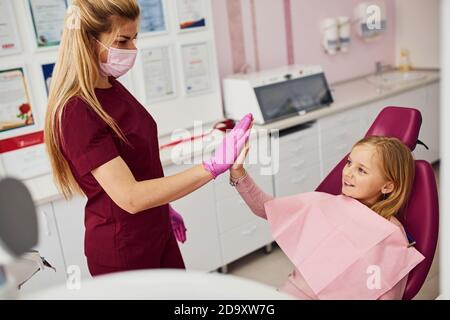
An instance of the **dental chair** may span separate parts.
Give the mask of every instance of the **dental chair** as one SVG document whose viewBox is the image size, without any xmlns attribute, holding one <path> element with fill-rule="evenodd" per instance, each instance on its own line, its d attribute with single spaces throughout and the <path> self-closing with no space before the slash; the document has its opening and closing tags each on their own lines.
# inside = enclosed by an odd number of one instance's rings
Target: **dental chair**
<svg viewBox="0 0 450 320">
<path fill-rule="evenodd" d="M 412 191 L 407 206 L 397 216 L 403 225 L 407 234 L 415 241 L 415 248 L 424 255 L 425 259 L 413 270 L 409 274 L 403 300 L 409 300 L 413 298 L 423 285 L 433 261 L 438 239 L 439 217 L 438 197 L 437 186 L 432 165 L 426 161 L 415 160 L 415 177 Z M 420 113 L 417 109 L 396 107 L 386 107 L 380 113 L 366 134 L 366 136 L 385 136 L 396 137 L 402 141 L 413 151 L 418 143 L 428 148 L 418 139 L 422 118 Z M 317 188 L 316 191 L 329 193 L 337 195 L 341 193 L 342 179 L 342 171 L 346 163 L 348 155 L 346 155 L 342 161 L 333 169 Z"/>
</svg>

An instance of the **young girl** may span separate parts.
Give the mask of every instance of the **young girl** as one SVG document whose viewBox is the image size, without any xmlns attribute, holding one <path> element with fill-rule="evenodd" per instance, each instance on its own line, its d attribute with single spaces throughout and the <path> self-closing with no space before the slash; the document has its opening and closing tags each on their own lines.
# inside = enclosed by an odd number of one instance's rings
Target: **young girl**
<svg viewBox="0 0 450 320">
<path fill-rule="evenodd" d="M 414 161 L 410 150 L 399 140 L 395 138 L 372 136 L 361 140 L 354 145 L 342 173 L 342 195 L 355 199 L 400 228 L 403 232 L 405 247 L 408 243 L 402 224 L 394 217 L 405 205 L 411 191 L 414 178 Z M 252 211 L 261 218 L 267 219 L 266 204 L 274 198 L 264 193 L 254 182 L 244 169 L 242 163 L 248 151 L 247 145 L 230 170 L 230 178 L 240 194 Z M 299 270 L 296 267 L 290 275 L 288 280 L 281 290 L 302 299 L 316 299 L 316 295 L 307 283 Z M 401 299 L 406 286 L 407 275 L 391 289 L 379 297 L 379 299 Z"/>
<path fill-rule="evenodd" d="M 57 60 L 50 88 L 45 127 L 45 141 L 51 162 L 56 185 L 67 199 L 77 192 L 87 197 L 85 212 L 85 253 L 90 272 L 93 276 L 114 272 L 151 268 L 185 268 L 175 236 L 182 242 L 186 239 L 183 218 L 168 204 L 194 191 L 229 169 L 248 138 L 251 115 L 246 116 L 224 139 L 212 158 L 174 176 L 164 177 L 159 151 L 157 125 L 154 119 L 140 103 L 116 79 L 132 69 L 137 53 L 135 43 L 139 27 L 140 10 L 136 0 L 72 0 L 73 9 L 67 17 Z"/>
</svg>

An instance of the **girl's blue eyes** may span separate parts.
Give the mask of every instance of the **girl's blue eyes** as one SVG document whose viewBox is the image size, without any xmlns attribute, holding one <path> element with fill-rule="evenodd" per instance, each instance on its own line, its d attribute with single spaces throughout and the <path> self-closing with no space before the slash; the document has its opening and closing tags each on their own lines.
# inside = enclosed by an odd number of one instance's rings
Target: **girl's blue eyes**
<svg viewBox="0 0 450 320">
<path fill-rule="evenodd" d="M 358 172 L 362 174 L 366 174 L 366 171 L 361 168 L 358 168 Z M 352 162 L 350 161 L 352 160 L 347 160 L 347 166 L 350 166 Z"/>
</svg>

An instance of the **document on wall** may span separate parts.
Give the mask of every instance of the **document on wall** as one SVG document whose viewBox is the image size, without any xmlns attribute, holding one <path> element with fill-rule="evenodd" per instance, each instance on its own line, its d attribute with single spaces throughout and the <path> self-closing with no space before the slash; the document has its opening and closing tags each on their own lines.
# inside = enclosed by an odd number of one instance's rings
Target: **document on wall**
<svg viewBox="0 0 450 320">
<path fill-rule="evenodd" d="M 47 95 L 48 96 L 50 88 L 51 81 L 55 64 L 56 63 L 48 63 L 50 64 L 46 64 L 42 65 L 42 69 L 43 75 L 45 82 L 46 89 Z"/>
<path fill-rule="evenodd" d="M 0 154 L 5 172 L 10 176 L 15 177 L 19 179 L 24 180 L 48 174 L 51 172 L 51 165 L 45 147 L 43 130 L 22 135 L 16 136 L 0 140 Z"/>
<path fill-rule="evenodd" d="M 210 58 L 209 56 L 208 43 L 203 43 L 191 44 L 182 46 L 182 55 L 186 93 L 191 94 L 202 93 L 210 90 L 212 86 Z"/>
<path fill-rule="evenodd" d="M 22 180 L 30 179 L 42 175 L 49 174 L 51 171 L 50 161 L 45 148 L 45 144 L 41 143 L 41 144 L 30 146 L 31 147 L 22 148 L 8 152 L 2 154 L 4 168 L 8 175 L 9 176 Z"/>
<path fill-rule="evenodd" d="M 21 51 L 20 41 L 17 26 L 14 19 L 15 16 L 11 0 L 0 0 L 0 56 L 17 53 Z"/>
<path fill-rule="evenodd" d="M 67 8 L 67 4 L 66 0 L 28 0 L 32 17 L 38 47 L 47 47 L 59 45 L 64 25 L 64 20 Z"/>
<path fill-rule="evenodd" d="M 162 32 L 166 31 L 166 24 L 163 4 L 161 0 L 138 0 L 141 11 L 141 20 L 140 22 L 141 26 L 140 34 L 150 33 Z"/>
<path fill-rule="evenodd" d="M 21 68 L 15 68 L 17 69 L 4 70 L 0 70 L 0 132 L 34 124 L 33 112 L 31 106 L 23 69 Z"/>
<path fill-rule="evenodd" d="M 202 28 L 206 26 L 206 6 L 204 0 L 177 0 L 177 4 L 178 20 L 180 30 L 190 30 L 195 29 Z"/>
<path fill-rule="evenodd" d="M 168 46 L 152 48 L 142 50 L 142 58 L 145 84 L 146 102 L 149 103 L 159 100 L 171 98 L 175 96 L 173 71 L 170 56 L 170 50 Z"/>
</svg>

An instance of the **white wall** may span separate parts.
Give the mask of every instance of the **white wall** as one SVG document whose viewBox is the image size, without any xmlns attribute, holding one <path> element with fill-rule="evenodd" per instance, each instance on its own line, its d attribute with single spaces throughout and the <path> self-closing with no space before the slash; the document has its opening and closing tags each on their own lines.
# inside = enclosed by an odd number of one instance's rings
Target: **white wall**
<svg viewBox="0 0 450 320">
<path fill-rule="evenodd" d="M 404 48 L 409 50 L 411 54 L 411 60 L 414 67 L 439 68 L 440 64 L 440 0 L 396 0 L 396 27 L 397 31 L 396 38 L 396 57 L 398 66 L 400 54 L 400 50 Z"/>
</svg>

